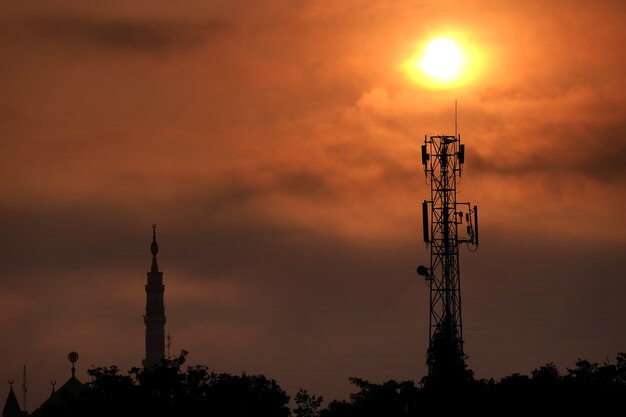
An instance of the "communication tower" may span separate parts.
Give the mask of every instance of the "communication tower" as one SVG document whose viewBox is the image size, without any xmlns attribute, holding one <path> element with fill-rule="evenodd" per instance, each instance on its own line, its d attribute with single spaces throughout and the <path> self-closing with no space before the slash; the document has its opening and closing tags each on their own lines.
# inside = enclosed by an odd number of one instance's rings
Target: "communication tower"
<svg viewBox="0 0 626 417">
<path fill-rule="evenodd" d="M 430 190 L 430 199 L 422 202 L 423 226 L 423 237 L 426 244 L 430 249 L 430 267 L 418 266 L 417 273 L 425 278 L 429 286 L 430 295 L 429 342 L 427 357 L 428 372 L 427 385 L 453 385 L 471 379 L 471 372 L 467 369 L 463 347 L 459 253 L 459 246 L 466 243 L 472 252 L 478 248 L 478 213 L 477 206 L 471 207 L 469 202 L 457 202 L 457 185 L 460 180 L 465 157 L 465 145 L 461 143 L 460 135 L 455 132 L 455 136 L 426 136 L 421 149 L 421 157 Z"/>
</svg>

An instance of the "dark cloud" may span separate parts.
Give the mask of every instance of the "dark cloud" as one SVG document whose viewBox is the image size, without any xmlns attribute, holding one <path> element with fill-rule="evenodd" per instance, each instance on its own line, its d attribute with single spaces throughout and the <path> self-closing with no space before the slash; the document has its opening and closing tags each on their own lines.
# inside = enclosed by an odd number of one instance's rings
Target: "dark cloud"
<svg viewBox="0 0 626 417">
<path fill-rule="evenodd" d="M 1 249 L 4 253 L 3 269 L 8 273 L 2 277 L 10 281 L 13 274 L 29 271 L 33 272 L 79 270 L 91 264 L 97 264 L 98 268 L 114 266 L 127 266 L 133 255 L 138 256 L 140 252 L 135 246 L 141 242 L 128 240 L 128 231 L 132 226 L 133 213 L 108 204 L 55 204 L 43 203 L 34 207 L 15 207 L 4 205 L 0 210 L 2 214 L 1 227 L 5 233 L 0 243 Z"/>
<path fill-rule="evenodd" d="M 311 167 L 295 167 L 286 164 L 282 166 L 278 163 L 269 165 L 264 164 L 236 172 L 225 172 L 220 174 L 220 179 L 205 201 L 206 207 L 214 207 L 214 210 L 230 209 L 234 206 L 240 206 L 251 202 L 256 199 L 262 199 L 270 195 L 283 195 L 310 200 L 327 201 L 336 197 L 338 192 L 335 185 L 331 183 L 330 179 L 334 173 Z M 202 182 L 197 185 L 203 187 Z"/>
<path fill-rule="evenodd" d="M 537 121 L 535 137 L 526 138 L 532 145 L 520 150 L 514 145 L 509 148 L 503 145 L 496 158 L 493 153 L 485 154 L 473 149 L 471 156 L 472 170 L 489 175 L 507 176 L 514 178 L 533 176 L 545 176 L 560 179 L 567 182 L 586 179 L 599 183 L 623 185 L 626 181 L 626 166 L 623 162 L 626 154 L 626 136 L 623 132 L 625 126 L 606 124 L 600 127 L 584 123 L 577 126 L 575 120 L 569 125 L 557 125 Z"/>
<path fill-rule="evenodd" d="M 489 358 L 496 358 L 500 372 L 524 372 L 540 363 L 556 360 L 560 366 L 569 366 L 579 357 L 592 357 L 613 356 L 620 347 L 615 338 L 623 338 L 615 328 L 615 312 L 625 310 L 617 295 L 626 289 L 620 271 L 623 263 L 619 254 L 624 245 L 617 247 L 609 243 L 589 245 L 589 239 L 570 240 L 567 244 L 558 236 L 545 237 L 531 236 L 524 237 L 503 225 L 501 231 L 485 228 L 481 238 L 483 245 L 476 254 L 462 253 L 463 273 L 465 334 L 471 362 L 486 375 L 494 372 Z M 492 342 L 471 344 L 472 339 Z M 500 319 L 508 325 L 496 324 Z M 511 343 L 516 338 L 520 344 Z M 491 261 L 484 263 L 487 256 Z M 561 344 L 566 339 L 566 345 Z"/>
<path fill-rule="evenodd" d="M 27 27 L 43 40 L 62 42 L 110 52 L 134 52 L 154 54 L 188 49 L 202 44 L 225 32 L 229 26 L 224 20 L 210 20 L 202 22 L 192 21 L 144 20 L 136 18 L 41 17 L 34 17 L 26 22 Z"/>
</svg>

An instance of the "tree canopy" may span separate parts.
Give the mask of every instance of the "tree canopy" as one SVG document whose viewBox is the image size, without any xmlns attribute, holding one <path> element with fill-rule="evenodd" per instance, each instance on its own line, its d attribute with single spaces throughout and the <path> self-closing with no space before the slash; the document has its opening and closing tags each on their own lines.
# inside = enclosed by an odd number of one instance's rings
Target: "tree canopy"
<svg viewBox="0 0 626 417">
<path fill-rule="evenodd" d="M 86 383 L 78 398 L 69 398 L 63 402 L 47 402 L 35 413 L 42 417 L 160 416 L 278 417 L 400 417 L 421 415 L 435 410 L 444 414 L 460 411 L 494 415 L 504 415 L 524 412 L 571 411 L 588 410 L 597 414 L 623 404 L 626 394 L 626 353 L 619 353 L 614 363 L 607 362 L 600 364 L 579 358 L 574 367 L 562 372 L 551 362 L 537 368 L 528 375 L 513 374 L 498 380 L 472 379 L 461 385 L 437 385 L 391 380 L 381 383 L 375 383 L 355 377 L 349 379 L 355 390 L 346 400 L 332 400 L 324 406 L 324 399 L 300 388 L 291 404 L 289 395 L 274 380 L 261 375 L 214 373 L 201 364 L 184 368 L 187 352 L 183 351 L 177 358 L 163 360 L 159 365 L 149 368 L 133 368 L 125 375 L 115 366 L 93 368 L 88 371 L 91 381 Z"/>
</svg>

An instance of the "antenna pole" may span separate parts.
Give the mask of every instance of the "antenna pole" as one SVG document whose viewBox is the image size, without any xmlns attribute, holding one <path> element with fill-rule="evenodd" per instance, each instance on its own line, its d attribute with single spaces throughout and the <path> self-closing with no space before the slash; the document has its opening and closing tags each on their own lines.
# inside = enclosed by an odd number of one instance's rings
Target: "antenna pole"
<svg viewBox="0 0 626 417">
<path fill-rule="evenodd" d="M 455 99 L 455 138 L 458 138 L 458 128 L 457 130 L 458 122 L 458 114 L 457 103 L 457 99 Z"/>
<path fill-rule="evenodd" d="M 26 365 L 24 365 L 23 368 L 23 373 L 22 392 L 22 408 L 25 413 L 27 410 L 27 376 Z"/>
</svg>

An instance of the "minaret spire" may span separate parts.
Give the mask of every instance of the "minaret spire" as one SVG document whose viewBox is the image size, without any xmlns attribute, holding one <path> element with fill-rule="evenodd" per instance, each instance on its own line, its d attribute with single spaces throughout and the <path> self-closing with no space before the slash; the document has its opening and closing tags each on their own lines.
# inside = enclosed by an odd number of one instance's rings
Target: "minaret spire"
<svg viewBox="0 0 626 417">
<path fill-rule="evenodd" d="M 146 313 L 144 316 L 144 322 L 146 326 L 145 343 L 145 349 L 146 355 L 142 365 L 147 368 L 159 364 L 165 357 L 165 325 L 166 319 L 164 305 L 164 296 L 163 273 L 159 271 L 157 260 L 158 246 L 156 239 L 156 224 L 153 224 L 152 242 L 150 248 L 152 256 L 152 263 L 150 272 L 147 273 L 147 285 L 145 286 L 146 296 Z"/>
</svg>

